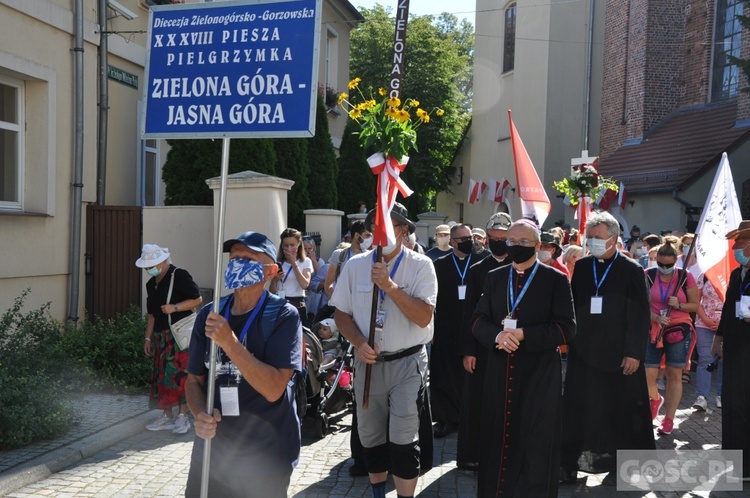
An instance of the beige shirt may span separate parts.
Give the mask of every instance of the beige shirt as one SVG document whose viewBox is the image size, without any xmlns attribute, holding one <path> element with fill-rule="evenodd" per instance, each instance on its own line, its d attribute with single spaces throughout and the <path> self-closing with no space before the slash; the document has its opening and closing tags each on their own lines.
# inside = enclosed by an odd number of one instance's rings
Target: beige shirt
<svg viewBox="0 0 750 498">
<path fill-rule="evenodd" d="M 352 257 L 342 271 L 329 304 L 341 311 L 352 316 L 357 326 L 364 336 L 368 338 L 372 300 L 373 284 L 371 278 L 374 251 Z M 387 295 L 380 302 L 379 306 L 385 313 L 385 320 L 382 333 L 376 333 L 375 341 L 382 353 L 393 353 L 416 345 L 428 343 L 433 337 L 434 317 L 427 327 L 423 328 L 408 320 Z M 396 272 L 391 278 L 407 295 L 417 298 L 434 307 L 437 299 L 437 280 L 432 262 L 429 258 L 414 251 L 402 249 L 403 257 Z M 391 272 L 400 256 L 398 254 L 386 266 Z"/>
</svg>

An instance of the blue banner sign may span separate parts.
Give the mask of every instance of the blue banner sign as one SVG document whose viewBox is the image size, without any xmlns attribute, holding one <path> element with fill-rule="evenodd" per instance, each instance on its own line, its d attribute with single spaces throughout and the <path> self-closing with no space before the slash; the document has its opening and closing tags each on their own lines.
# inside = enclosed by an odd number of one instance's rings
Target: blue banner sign
<svg viewBox="0 0 750 498">
<path fill-rule="evenodd" d="M 279 1 L 235 0 L 226 2 L 155 6 L 150 8 L 144 94 L 145 110 L 141 133 L 144 138 L 311 137 L 315 132 L 321 0 L 295 0 Z"/>
</svg>

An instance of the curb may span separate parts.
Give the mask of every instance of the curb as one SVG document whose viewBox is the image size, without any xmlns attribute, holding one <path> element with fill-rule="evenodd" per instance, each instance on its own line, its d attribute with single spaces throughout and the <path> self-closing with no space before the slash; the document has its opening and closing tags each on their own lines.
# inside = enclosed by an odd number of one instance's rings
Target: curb
<svg viewBox="0 0 750 498">
<path fill-rule="evenodd" d="M 0 475 L 0 496 L 4 496 L 24 487 L 35 483 L 47 477 L 98 453 L 103 450 L 125 439 L 143 431 L 145 423 L 154 417 L 154 413 L 160 410 L 150 410 L 140 414 L 76 441 L 68 445 L 50 452 L 16 469 Z"/>
</svg>

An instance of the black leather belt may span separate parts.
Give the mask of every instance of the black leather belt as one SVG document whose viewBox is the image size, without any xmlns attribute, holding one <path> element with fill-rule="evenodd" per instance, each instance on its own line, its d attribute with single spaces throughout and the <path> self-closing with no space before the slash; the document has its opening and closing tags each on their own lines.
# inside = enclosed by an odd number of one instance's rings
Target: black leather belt
<svg viewBox="0 0 750 498">
<path fill-rule="evenodd" d="M 397 360 L 414 354 L 419 352 L 423 349 L 424 345 L 417 345 L 392 354 L 382 354 L 377 357 L 375 361 L 382 362 L 387 362 Z"/>
<path fill-rule="evenodd" d="M 296 296 L 292 296 L 290 297 L 286 297 L 287 301 L 292 302 L 298 303 L 306 301 L 304 297 Z"/>
</svg>

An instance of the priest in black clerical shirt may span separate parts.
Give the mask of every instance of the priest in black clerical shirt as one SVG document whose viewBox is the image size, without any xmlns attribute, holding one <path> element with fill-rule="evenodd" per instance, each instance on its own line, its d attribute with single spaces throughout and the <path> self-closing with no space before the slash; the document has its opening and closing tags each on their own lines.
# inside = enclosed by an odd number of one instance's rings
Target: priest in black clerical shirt
<svg viewBox="0 0 750 498">
<path fill-rule="evenodd" d="M 569 347 L 563 405 L 562 483 L 574 483 L 579 469 L 589 472 L 610 472 L 604 479 L 604 485 L 615 485 L 616 453 L 618 449 L 654 449 L 654 439 L 644 363 L 649 336 L 650 318 L 649 294 L 643 270 L 637 262 L 618 252 L 616 246 L 619 230 L 619 222 L 609 212 L 596 212 L 586 222 L 587 247 L 592 254 L 576 261 L 571 284 L 576 308 L 577 332 L 576 338 Z"/>
<path fill-rule="evenodd" d="M 508 230 L 513 221 L 507 213 L 497 212 L 491 217 L 486 226 L 487 239 L 491 255 L 471 265 L 466 277 L 466 291 L 459 345 L 459 353 L 463 359 L 464 377 L 457 445 L 457 467 L 462 470 L 478 470 L 479 454 L 479 446 L 484 434 L 480 425 L 482 409 L 482 401 L 487 351 L 479 345 L 471 330 L 471 319 L 482 292 L 486 276 L 491 271 L 508 264 L 506 239 Z"/>
<path fill-rule="evenodd" d="M 466 292 L 466 275 L 472 262 L 479 260 L 472 253 L 473 246 L 471 228 L 463 224 L 455 224 L 450 231 L 450 245 L 453 251 L 433 261 L 438 284 L 438 292 L 435 310 L 434 335 L 430 359 L 430 389 L 433 419 L 437 422 L 434 432 L 435 438 L 441 438 L 457 430 L 459 423 L 463 375 L 462 360 L 458 349 L 461 321 Z"/>
<path fill-rule="evenodd" d="M 575 321 L 570 286 L 564 273 L 536 261 L 536 254 L 541 244 L 538 228 L 525 219 L 512 224 L 507 234 L 508 257 L 513 263 L 491 272 L 486 278 L 483 292 L 472 318 L 472 332 L 487 353 L 487 359 L 481 425 L 484 436 L 481 443 L 478 483 L 478 497 L 514 496 L 519 497 L 556 497 L 558 489 L 559 458 L 561 431 L 561 392 L 562 384 L 561 361 L 558 347 L 568 343 L 575 334 Z"/>
</svg>

